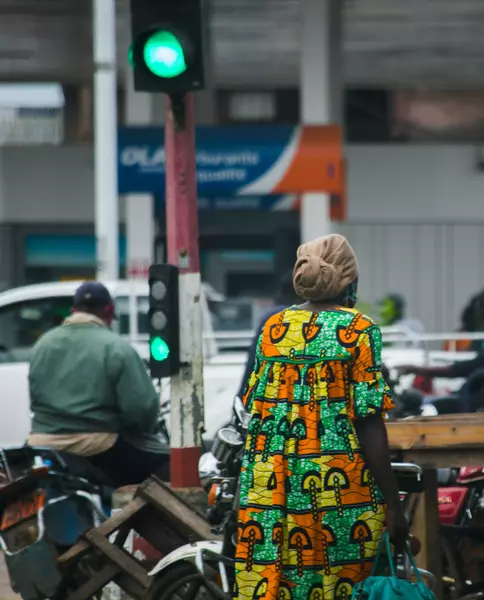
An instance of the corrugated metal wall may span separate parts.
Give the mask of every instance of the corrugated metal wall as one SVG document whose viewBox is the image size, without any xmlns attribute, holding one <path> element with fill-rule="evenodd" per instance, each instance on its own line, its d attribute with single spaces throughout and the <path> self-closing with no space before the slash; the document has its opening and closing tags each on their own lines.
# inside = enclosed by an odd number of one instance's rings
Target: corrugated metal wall
<svg viewBox="0 0 484 600">
<path fill-rule="evenodd" d="M 406 298 L 408 305 L 408 316 L 420 319 L 428 331 L 451 331 L 457 326 L 461 311 L 471 295 L 484 288 L 484 224 L 380 224 L 346 223 L 338 226 L 338 231 L 349 238 L 359 257 L 361 274 L 360 297 L 363 302 L 375 302 L 387 293 L 395 292 L 400 293 Z"/>
</svg>

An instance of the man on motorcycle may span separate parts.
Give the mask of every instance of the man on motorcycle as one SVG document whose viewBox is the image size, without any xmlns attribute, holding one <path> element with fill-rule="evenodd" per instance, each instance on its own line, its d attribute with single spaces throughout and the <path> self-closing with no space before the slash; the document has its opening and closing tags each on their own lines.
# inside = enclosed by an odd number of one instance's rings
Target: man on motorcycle
<svg viewBox="0 0 484 600">
<path fill-rule="evenodd" d="M 164 480 L 169 480 L 169 448 L 159 440 L 156 431 L 160 407 L 160 400 L 141 358 L 133 347 L 109 329 L 115 317 L 114 302 L 107 288 L 98 282 L 86 282 L 79 287 L 75 294 L 72 314 L 59 326 L 42 336 L 34 346 L 30 366 L 29 383 L 32 417 L 31 433 L 28 440 L 29 445 L 48 447 L 86 457 L 93 465 L 101 469 L 119 486 L 140 483 L 155 471 Z"/>
</svg>

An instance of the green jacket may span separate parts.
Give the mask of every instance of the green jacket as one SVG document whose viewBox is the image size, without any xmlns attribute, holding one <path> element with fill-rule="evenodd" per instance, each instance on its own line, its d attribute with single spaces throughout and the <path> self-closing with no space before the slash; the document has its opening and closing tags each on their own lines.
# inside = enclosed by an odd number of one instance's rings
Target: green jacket
<svg viewBox="0 0 484 600">
<path fill-rule="evenodd" d="M 142 438 L 156 430 L 160 404 L 159 398 L 143 362 L 135 349 L 95 317 L 82 313 L 77 313 L 65 321 L 63 325 L 48 332 L 35 344 L 30 365 L 29 380 L 32 417 L 32 433 L 57 434 L 103 432 L 124 433 Z"/>
</svg>

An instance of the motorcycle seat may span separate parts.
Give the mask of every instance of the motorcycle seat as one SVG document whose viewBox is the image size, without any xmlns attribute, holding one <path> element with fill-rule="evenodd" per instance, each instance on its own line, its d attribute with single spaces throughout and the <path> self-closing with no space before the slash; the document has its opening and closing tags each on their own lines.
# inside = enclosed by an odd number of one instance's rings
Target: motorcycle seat
<svg viewBox="0 0 484 600">
<path fill-rule="evenodd" d="M 96 467 L 88 460 L 84 457 L 66 452 L 60 452 L 61 457 L 67 465 L 71 473 L 79 477 L 83 478 L 96 485 L 111 487 L 115 488 L 116 486 L 104 471 Z"/>
<path fill-rule="evenodd" d="M 63 451 L 55 451 L 50 449 L 40 448 L 35 448 L 35 450 L 41 450 L 42 454 L 47 458 L 47 452 L 54 457 L 58 457 L 66 470 L 72 475 L 85 479 L 93 485 L 107 487 L 115 489 L 116 485 L 103 471 L 93 465 L 89 460 L 82 456 Z"/>
</svg>

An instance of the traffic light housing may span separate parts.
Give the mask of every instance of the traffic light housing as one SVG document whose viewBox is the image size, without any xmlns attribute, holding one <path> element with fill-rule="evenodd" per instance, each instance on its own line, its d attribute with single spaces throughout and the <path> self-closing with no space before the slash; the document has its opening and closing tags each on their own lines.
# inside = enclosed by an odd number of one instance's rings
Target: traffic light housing
<svg viewBox="0 0 484 600">
<path fill-rule="evenodd" d="M 202 0 L 131 0 L 131 19 L 132 41 L 129 58 L 134 72 L 134 87 L 136 91 L 168 94 L 183 93 L 203 89 L 205 84 L 204 77 L 203 28 Z"/>
<path fill-rule="evenodd" d="M 166 264 L 156 264 L 149 267 L 149 311 L 148 315 L 149 325 L 150 371 L 153 379 L 158 379 L 176 374 L 180 368 L 180 341 L 179 310 L 178 267 Z"/>
</svg>

